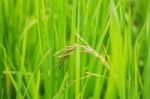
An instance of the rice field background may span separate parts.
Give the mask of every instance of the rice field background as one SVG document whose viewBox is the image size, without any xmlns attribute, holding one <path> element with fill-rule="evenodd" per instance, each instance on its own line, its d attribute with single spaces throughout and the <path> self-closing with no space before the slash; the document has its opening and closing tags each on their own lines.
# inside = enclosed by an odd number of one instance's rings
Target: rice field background
<svg viewBox="0 0 150 99">
<path fill-rule="evenodd" d="M 0 99 L 150 99 L 150 0 L 0 0 Z"/>
</svg>

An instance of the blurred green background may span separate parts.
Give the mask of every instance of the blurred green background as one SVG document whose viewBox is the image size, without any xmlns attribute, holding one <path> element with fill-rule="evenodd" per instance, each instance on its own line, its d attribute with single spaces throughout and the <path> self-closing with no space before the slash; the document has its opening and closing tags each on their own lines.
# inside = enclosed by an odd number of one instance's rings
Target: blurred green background
<svg viewBox="0 0 150 99">
<path fill-rule="evenodd" d="M 150 0 L 0 0 L 0 99 L 150 99 L 150 42 Z"/>
</svg>

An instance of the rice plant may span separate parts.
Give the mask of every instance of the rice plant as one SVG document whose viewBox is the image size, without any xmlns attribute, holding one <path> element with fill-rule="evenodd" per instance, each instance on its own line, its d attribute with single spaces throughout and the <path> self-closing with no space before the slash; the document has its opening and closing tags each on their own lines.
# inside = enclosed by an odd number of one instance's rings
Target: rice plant
<svg viewBox="0 0 150 99">
<path fill-rule="evenodd" d="M 150 92 L 150 0 L 0 0 L 0 99 L 150 99 L 149 90 Z"/>
</svg>

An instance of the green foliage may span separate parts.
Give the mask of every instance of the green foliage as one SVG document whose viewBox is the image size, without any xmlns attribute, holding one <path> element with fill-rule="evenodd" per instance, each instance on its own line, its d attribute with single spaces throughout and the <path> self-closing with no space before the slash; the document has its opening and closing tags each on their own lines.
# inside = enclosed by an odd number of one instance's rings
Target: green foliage
<svg viewBox="0 0 150 99">
<path fill-rule="evenodd" d="M 0 99 L 68 99 L 123 99 L 150 99 L 150 43 L 150 0 L 0 0 Z"/>
</svg>

